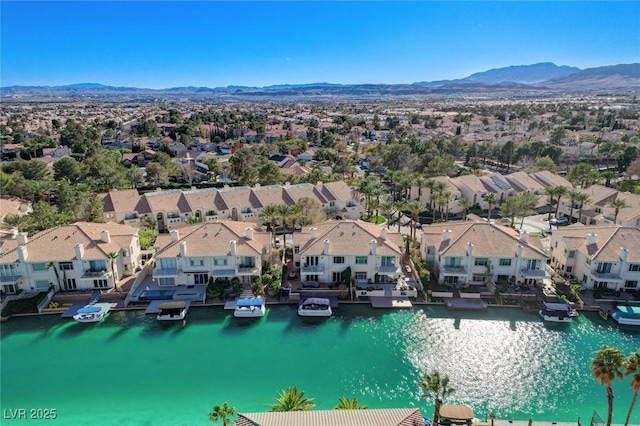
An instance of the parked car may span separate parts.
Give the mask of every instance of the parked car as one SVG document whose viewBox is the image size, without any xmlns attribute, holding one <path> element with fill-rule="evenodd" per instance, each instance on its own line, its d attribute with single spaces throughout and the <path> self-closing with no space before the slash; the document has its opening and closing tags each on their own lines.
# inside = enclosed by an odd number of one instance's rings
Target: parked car
<svg viewBox="0 0 640 426">
<path fill-rule="evenodd" d="M 550 222 L 551 225 L 559 226 L 568 225 L 569 221 L 567 217 L 563 216 L 561 217 L 556 217 L 551 219 Z"/>
</svg>

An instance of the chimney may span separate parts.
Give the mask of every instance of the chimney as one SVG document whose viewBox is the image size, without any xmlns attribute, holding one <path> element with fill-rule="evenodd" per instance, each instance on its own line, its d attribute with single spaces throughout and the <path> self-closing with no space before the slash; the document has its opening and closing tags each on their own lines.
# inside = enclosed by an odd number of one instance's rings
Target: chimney
<svg viewBox="0 0 640 426">
<path fill-rule="evenodd" d="M 253 237 L 254 229 L 250 227 L 246 227 L 245 230 L 246 238 L 249 240 L 253 240 Z"/>
<path fill-rule="evenodd" d="M 187 248 L 186 241 L 182 241 L 179 245 L 179 249 L 180 257 L 185 258 L 187 254 Z"/>
<path fill-rule="evenodd" d="M 324 246 L 323 253 L 324 255 L 328 255 L 329 253 L 329 240 L 327 239 L 325 240 L 324 241 Z"/>
<path fill-rule="evenodd" d="M 175 242 L 178 241 L 179 237 L 179 233 L 178 230 L 172 229 L 171 231 L 170 229 L 170 234 L 171 242 Z"/>
<path fill-rule="evenodd" d="M 626 262 L 628 257 L 629 250 L 626 248 L 625 247 L 621 247 L 620 250 L 620 258 L 622 262 Z"/>
<path fill-rule="evenodd" d="M 18 245 L 23 245 L 27 244 L 28 240 L 28 234 L 24 232 L 23 232 L 16 234 L 16 238 Z"/>
<path fill-rule="evenodd" d="M 323 181 L 317 181 L 316 186 L 322 187 L 323 185 Z"/>
<path fill-rule="evenodd" d="M 520 258 L 522 257 L 522 253 L 523 247 L 521 244 L 517 244 L 516 249 L 516 256 Z"/>
<path fill-rule="evenodd" d="M 597 234 L 593 233 L 594 234 L 588 234 L 587 236 L 586 245 L 589 246 L 597 243 Z"/>
<path fill-rule="evenodd" d="M 230 240 L 230 256 L 235 257 L 236 255 L 236 240 Z"/>
<path fill-rule="evenodd" d="M 17 248 L 17 252 L 18 256 L 20 262 L 25 263 L 28 257 L 28 254 L 27 247 L 23 245 L 22 245 Z"/>
<path fill-rule="evenodd" d="M 520 241 L 525 244 L 528 244 L 529 240 L 529 234 L 527 230 L 523 231 L 520 237 Z"/>
<path fill-rule="evenodd" d="M 443 231 L 442 242 L 447 242 L 450 240 L 451 234 L 451 230 L 449 229 L 447 229 Z"/>
<path fill-rule="evenodd" d="M 102 230 L 100 233 L 100 237 L 102 242 L 106 243 L 110 243 L 111 241 L 110 236 L 110 232 L 107 230 Z"/>
<path fill-rule="evenodd" d="M 472 257 L 473 255 L 473 251 L 474 245 L 470 242 L 468 242 L 467 245 L 467 256 Z"/>
<path fill-rule="evenodd" d="M 371 254 L 374 256 L 378 255 L 377 254 L 377 240 L 373 239 L 371 241 Z"/>
<path fill-rule="evenodd" d="M 382 239 L 386 239 L 387 237 L 387 229 L 386 227 L 382 227 L 381 229 L 380 238 Z"/>
<path fill-rule="evenodd" d="M 311 228 L 310 231 L 310 239 L 314 239 L 317 238 L 317 228 Z"/>
<path fill-rule="evenodd" d="M 84 248 L 82 244 L 75 244 L 74 247 L 75 255 L 77 260 L 82 260 L 84 255 Z"/>
</svg>

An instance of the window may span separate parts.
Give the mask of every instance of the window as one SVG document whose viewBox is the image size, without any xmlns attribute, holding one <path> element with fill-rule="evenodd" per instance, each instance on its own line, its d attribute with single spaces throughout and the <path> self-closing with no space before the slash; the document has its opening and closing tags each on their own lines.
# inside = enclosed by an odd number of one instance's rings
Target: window
<svg viewBox="0 0 640 426">
<path fill-rule="evenodd" d="M 342 281 L 342 273 L 340 272 L 333 272 L 332 277 L 332 281 L 337 283 Z"/>
<path fill-rule="evenodd" d="M 44 263 L 33 263 L 32 266 L 32 270 L 35 272 L 39 272 L 48 270 L 47 269 L 46 264 Z"/>
<path fill-rule="evenodd" d="M 573 272 L 572 271 L 572 268 L 574 267 L 571 266 L 567 266 L 566 268 L 566 272 L 569 273 Z"/>
<path fill-rule="evenodd" d="M 294 245 L 294 254 L 298 254 L 300 250 L 300 247 L 296 245 L 295 247 Z"/>
<path fill-rule="evenodd" d="M 445 267 L 460 267 L 461 265 L 461 258 L 457 257 L 446 257 L 445 260 Z"/>
<path fill-rule="evenodd" d="M 161 277 L 163 278 L 159 278 L 159 283 L 158 281 L 159 286 L 173 286 L 175 285 L 175 281 L 174 278 L 173 278 Z"/>
<path fill-rule="evenodd" d="M 215 257 L 214 260 L 214 265 L 217 266 L 226 266 L 227 264 L 227 258 L 225 257 Z"/>
<path fill-rule="evenodd" d="M 575 250 L 571 250 L 570 252 L 569 250 L 568 257 L 569 258 L 574 258 L 575 256 L 575 252 L 576 254 Z"/>
<path fill-rule="evenodd" d="M 45 280 L 37 280 L 35 283 L 38 290 L 44 291 L 48 290 L 51 284 L 49 281 Z"/>
<path fill-rule="evenodd" d="M 383 256 L 381 260 L 381 266 L 384 267 L 391 267 L 395 266 L 395 259 L 397 259 L 393 256 Z"/>
<path fill-rule="evenodd" d="M 636 280 L 626 280 L 625 283 L 624 287 L 627 288 L 636 288 L 638 284 L 638 281 Z"/>
<path fill-rule="evenodd" d="M 355 259 L 355 264 L 358 265 L 366 265 L 368 260 L 367 256 L 356 256 Z"/>
<path fill-rule="evenodd" d="M 15 265 L 13 264 L 2 264 L 4 265 L 0 265 L 0 276 L 10 276 L 17 275 L 17 269 Z"/>
<path fill-rule="evenodd" d="M 93 279 L 94 288 L 98 288 L 99 289 L 108 287 L 107 280 L 105 279 L 95 279 L 94 281 Z"/>
<path fill-rule="evenodd" d="M 159 259 L 160 265 L 160 269 L 165 270 L 176 269 L 176 259 L 174 258 L 161 258 Z"/>
<path fill-rule="evenodd" d="M 336 264 L 343 264 L 345 263 L 345 259 L 344 256 L 334 256 L 333 259 L 333 263 Z"/>
<path fill-rule="evenodd" d="M 597 273 L 602 273 L 606 274 L 611 273 L 612 265 L 612 263 L 606 262 L 599 262 L 597 266 Z"/>
<path fill-rule="evenodd" d="M 511 266 L 511 260 L 513 259 L 500 259 L 499 264 L 499 266 Z"/>
<path fill-rule="evenodd" d="M 67 278 L 65 282 L 66 289 L 71 290 L 75 290 L 77 287 L 75 278 Z"/>
<path fill-rule="evenodd" d="M 486 266 L 488 263 L 488 259 L 486 258 L 475 258 L 475 266 Z"/>
<path fill-rule="evenodd" d="M 197 284 L 207 284 L 208 282 L 208 278 L 209 278 L 207 273 L 202 273 L 204 274 L 194 274 L 194 283 Z"/>
<path fill-rule="evenodd" d="M 71 262 L 60 262 L 59 265 L 59 269 L 62 270 L 73 270 L 73 263 Z"/>
<path fill-rule="evenodd" d="M 640 271 L 640 264 L 636 263 L 629 265 L 629 271 L 632 272 L 636 272 Z"/>
<path fill-rule="evenodd" d="M 473 274 L 472 277 L 472 281 L 477 282 L 483 282 L 485 281 L 487 277 L 485 275 L 481 274 Z"/>
<path fill-rule="evenodd" d="M 355 275 L 355 279 L 358 280 L 367 280 L 367 276 L 366 272 L 356 272 Z"/>
<path fill-rule="evenodd" d="M 189 258 L 190 266 L 204 266 L 204 258 L 200 257 L 191 257 Z"/>
</svg>

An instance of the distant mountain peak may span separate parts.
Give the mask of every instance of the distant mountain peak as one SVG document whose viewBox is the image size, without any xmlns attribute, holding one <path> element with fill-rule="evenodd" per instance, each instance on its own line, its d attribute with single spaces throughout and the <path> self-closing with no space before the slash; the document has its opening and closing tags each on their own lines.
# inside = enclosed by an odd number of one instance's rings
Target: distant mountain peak
<svg viewBox="0 0 640 426">
<path fill-rule="evenodd" d="M 542 62 L 537 64 L 527 65 L 518 65 L 492 69 L 483 72 L 475 73 L 463 79 L 463 81 L 478 82 L 494 84 L 509 82 L 513 83 L 532 84 L 540 83 L 555 78 L 562 78 L 580 71 L 578 67 L 563 66 L 559 66 L 551 62 Z"/>
</svg>

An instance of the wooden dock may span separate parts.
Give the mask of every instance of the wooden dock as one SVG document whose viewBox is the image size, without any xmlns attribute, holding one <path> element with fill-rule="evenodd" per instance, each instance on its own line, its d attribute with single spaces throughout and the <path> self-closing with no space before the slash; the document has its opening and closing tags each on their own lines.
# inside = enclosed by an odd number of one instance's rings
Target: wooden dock
<svg viewBox="0 0 640 426">
<path fill-rule="evenodd" d="M 378 296 L 380 297 L 370 297 L 371 306 L 374 308 L 394 308 L 401 309 L 412 308 L 412 303 L 408 298 L 390 297 Z"/>
<path fill-rule="evenodd" d="M 488 304 L 481 299 L 459 298 L 445 298 L 445 308 L 452 310 L 474 310 L 479 311 L 488 309 Z"/>
</svg>

